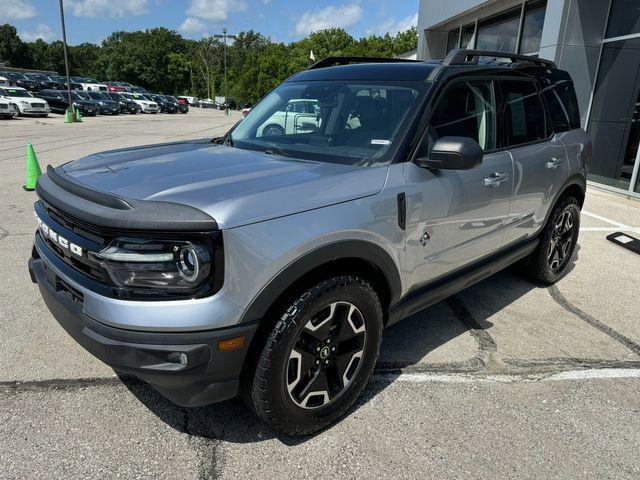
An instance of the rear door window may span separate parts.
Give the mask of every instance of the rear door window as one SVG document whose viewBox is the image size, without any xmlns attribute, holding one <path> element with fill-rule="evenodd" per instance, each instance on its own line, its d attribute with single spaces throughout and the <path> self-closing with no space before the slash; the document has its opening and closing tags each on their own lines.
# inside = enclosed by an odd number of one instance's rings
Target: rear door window
<svg viewBox="0 0 640 480">
<path fill-rule="evenodd" d="M 505 102 L 506 126 L 506 133 L 508 146 L 516 146 L 546 139 L 548 137 L 546 113 L 542 100 L 535 83 L 529 80 L 504 80 L 501 85 Z"/>
</svg>

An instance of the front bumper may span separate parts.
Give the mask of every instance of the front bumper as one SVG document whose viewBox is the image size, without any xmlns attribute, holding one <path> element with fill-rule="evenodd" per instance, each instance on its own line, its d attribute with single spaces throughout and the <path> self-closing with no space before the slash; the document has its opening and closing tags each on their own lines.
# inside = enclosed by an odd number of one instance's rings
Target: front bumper
<svg viewBox="0 0 640 480">
<path fill-rule="evenodd" d="M 38 284 L 42 296 L 48 308 L 59 323 L 83 348 L 115 370 L 136 376 L 149 384 L 165 397 L 180 406 L 196 407 L 228 399 L 236 396 L 239 386 L 239 379 L 246 355 L 257 326 L 253 324 L 213 330 L 193 332 L 152 332 L 127 330 L 106 325 L 86 315 L 83 308 L 84 294 L 63 279 L 45 260 L 34 246 L 32 257 L 29 261 L 29 271 L 33 282 Z M 224 352 L 218 351 L 218 341 L 244 336 L 244 345 L 240 349 Z"/>
<path fill-rule="evenodd" d="M 100 114 L 115 115 L 120 114 L 120 106 L 118 105 L 101 105 L 99 106 Z"/>
<path fill-rule="evenodd" d="M 28 107 L 24 106 L 20 106 L 20 113 L 23 115 L 42 115 L 49 114 L 51 110 L 47 107 L 48 108 L 34 108 L 30 106 Z"/>
</svg>

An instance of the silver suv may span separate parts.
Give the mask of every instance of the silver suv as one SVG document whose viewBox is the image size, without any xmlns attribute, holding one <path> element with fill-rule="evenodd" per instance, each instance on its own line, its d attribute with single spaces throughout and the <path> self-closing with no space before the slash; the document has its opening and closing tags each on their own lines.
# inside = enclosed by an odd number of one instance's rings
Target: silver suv
<svg viewBox="0 0 640 480">
<path fill-rule="evenodd" d="M 581 127 L 572 80 L 549 61 L 501 53 L 456 50 L 437 63 L 382 59 L 328 58 L 295 75 L 271 92 L 223 138 L 157 145 L 99 153 L 49 170 L 38 180 L 35 210 L 39 226 L 28 268 L 52 314 L 79 344 L 117 371 L 143 379 L 176 404 L 191 408 L 241 395 L 262 419 L 284 435 L 311 433 L 333 422 L 353 404 L 373 372 L 384 328 L 514 263 L 534 281 L 549 284 L 564 276 L 578 237 L 581 206 L 585 195 L 585 167 L 591 157 L 591 142 Z M 293 106 L 305 103 L 314 107 L 299 113 Z M 276 118 L 281 128 L 268 128 Z"/>
</svg>

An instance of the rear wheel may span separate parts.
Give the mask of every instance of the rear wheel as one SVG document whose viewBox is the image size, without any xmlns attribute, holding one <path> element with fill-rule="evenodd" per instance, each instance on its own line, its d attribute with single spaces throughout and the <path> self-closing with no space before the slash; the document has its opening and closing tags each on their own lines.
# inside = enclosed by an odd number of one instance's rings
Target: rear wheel
<svg viewBox="0 0 640 480">
<path fill-rule="evenodd" d="M 285 132 L 283 128 L 279 125 L 275 124 L 271 124 L 266 126 L 263 130 L 263 136 L 267 137 L 272 136 L 281 136 L 285 134 Z"/>
<path fill-rule="evenodd" d="M 288 435 L 310 434 L 332 423 L 350 407 L 362 391 L 371 375 L 377 359 L 380 345 L 383 320 L 381 304 L 375 290 L 364 280 L 355 276 L 341 275 L 321 281 L 306 291 L 290 304 L 270 334 L 260 356 L 250 389 L 250 403 L 260 417 L 278 432 Z"/>
<path fill-rule="evenodd" d="M 522 272 L 532 280 L 546 284 L 553 284 L 565 275 L 572 255 L 576 246 L 579 233 L 580 221 L 580 206 L 577 199 L 573 197 L 567 196 L 560 199 L 550 216 L 548 222 L 543 231 L 540 238 L 540 243 L 535 251 L 522 264 Z"/>
</svg>

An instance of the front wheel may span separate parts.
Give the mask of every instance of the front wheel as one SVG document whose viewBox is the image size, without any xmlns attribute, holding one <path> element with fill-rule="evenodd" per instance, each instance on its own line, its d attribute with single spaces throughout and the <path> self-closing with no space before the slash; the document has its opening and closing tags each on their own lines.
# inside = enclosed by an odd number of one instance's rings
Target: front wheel
<svg viewBox="0 0 640 480">
<path fill-rule="evenodd" d="M 271 332 L 262 351 L 250 387 L 250 403 L 259 416 L 275 430 L 286 435 L 310 434 L 334 422 L 352 405 L 364 388 L 371 375 L 379 353 L 383 321 L 382 307 L 377 294 L 367 281 L 355 276 L 339 275 L 319 282 L 290 303 L 281 318 Z"/>
<path fill-rule="evenodd" d="M 568 271 L 568 266 L 576 246 L 579 233 L 580 221 L 580 206 L 576 198 L 568 196 L 560 199 L 551 214 L 547 223 L 540 237 L 540 243 L 536 249 L 523 263 L 521 267 L 524 274 L 532 280 L 549 285 L 559 281 Z"/>
</svg>

